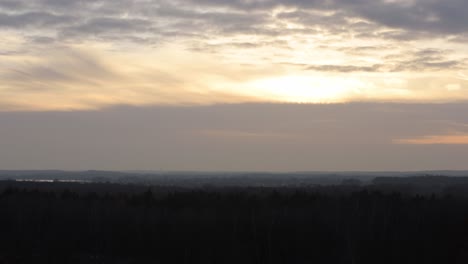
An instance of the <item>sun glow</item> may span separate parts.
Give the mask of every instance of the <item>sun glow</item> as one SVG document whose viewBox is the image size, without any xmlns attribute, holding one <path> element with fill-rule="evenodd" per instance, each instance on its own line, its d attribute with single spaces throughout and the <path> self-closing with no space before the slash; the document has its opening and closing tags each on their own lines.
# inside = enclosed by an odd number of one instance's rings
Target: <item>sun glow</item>
<svg viewBox="0 0 468 264">
<path fill-rule="evenodd" d="M 255 92 L 261 94 L 262 97 L 270 98 L 277 101 L 300 103 L 334 103 L 347 101 L 352 95 L 358 93 L 363 84 L 358 79 L 351 79 L 331 77 L 311 76 L 292 75 L 288 76 L 275 77 L 257 80 L 250 83 L 250 85 Z"/>
</svg>

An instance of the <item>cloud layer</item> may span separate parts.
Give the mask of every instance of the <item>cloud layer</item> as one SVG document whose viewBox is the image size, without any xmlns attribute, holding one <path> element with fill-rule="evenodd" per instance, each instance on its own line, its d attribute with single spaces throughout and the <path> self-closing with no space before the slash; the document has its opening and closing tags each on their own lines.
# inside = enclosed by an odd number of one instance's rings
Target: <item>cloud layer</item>
<svg viewBox="0 0 468 264">
<path fill-rule="evenodd" d="M 468 86 L 467 81 L 468 51 L 464 42 L 468 36 L 466 32 L 468 3 L 463 0 L 406 1 L 394 0 L 330 0 L 324 1 L 280 0 L 225 0 L 221 1 L 201 0 L 135 0 L 131 1 L 117 0 L 83 1 L 61 0 L 0 0 L 0 109 L 62 109 L 97 108 L 113 104 L 212 103 L 258 101 L 332 102 L 380 100 L 443 101 L 464 100 L 468 98 Z M 279 78 L 295 81 L 286 85 L 295 89 L 291 92 L 271 84 Z"/>
<path fill-rule="evenodd" d="M 150 38 L 167 35 L 182 36 L 189 34 L 205 37 L 210 33 L 235 34 L 250 34 L 273 35 L 286 33 L 280 25 L 288 22 L 301 26 L 300 30 L 294 29 L 287 33 L 309 33 L 315 29 L 333 34 L 351 32 L 358 34 L 368 34 L 377 37 L 390 37 L 405 36 L 409 38 L 451 36 L 457 36 L 466 34 L 467 17 L 464 11 L 468 8 L 468 3 L 463 0 L 431 1 L 419 0 L 406 1 L 392 0 L 352 0 L 305 1 L 297 0 L 255 0 L 251 1 L 237 0 L 222 1 L 188 0 L 171 1 L 135 0 L 131 1 L 109 0 L 92 1 L 16 0 L 1 0 L 0 27 L 18 30 L 33 29 L 55 31 L 57 38 L 86 37 L 112 37 L 130 35 L 146 35 Z M 396 32 L 400 30 L 400 34 L 392 34 L 378 31 L 385 28 L 391 29 Z"/>
<path fill-rule="evenodd" d="M 169 170 L 229 170 L 242 171 L 249 170 L 272 171 L 345 170 L 407 170 L 466 169 L 467 144 L 468 126 L 468 104 L 416 104 L 352 103 L 319 105 L 307 104 L 239 104 L 208 106 L 174 107 L 115 107 L 97 111 L 0 113 L 0 167 L 6 169 L 54 169 Z M 437 138 L 431 135 L 444 135 Z"/>
</svg>

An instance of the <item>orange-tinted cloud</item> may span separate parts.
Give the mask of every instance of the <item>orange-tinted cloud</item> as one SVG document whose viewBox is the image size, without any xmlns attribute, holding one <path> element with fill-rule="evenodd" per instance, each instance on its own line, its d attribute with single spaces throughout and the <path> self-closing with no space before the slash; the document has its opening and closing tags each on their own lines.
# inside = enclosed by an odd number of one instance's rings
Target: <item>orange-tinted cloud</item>
<svg viewBox="0 0 468 264">
<path fill-rule="evenodd" d="M 435 135 L 423 136 L 418 138 L 414 138 L 400 139 L 394 140 L 394 143 L 399 144 L 425 145 L 443 144 L 450 145 L 463 145 L 468 144 L 468 134 L 457 134 L 455 135 Z"/>
</svg>

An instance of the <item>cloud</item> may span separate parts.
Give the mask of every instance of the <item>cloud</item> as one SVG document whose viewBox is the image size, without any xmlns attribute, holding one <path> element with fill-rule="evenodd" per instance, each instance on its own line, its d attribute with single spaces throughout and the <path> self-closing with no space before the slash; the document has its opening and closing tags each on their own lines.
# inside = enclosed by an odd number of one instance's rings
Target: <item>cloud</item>
<svg viewBox="0 0 468 264">
<path fill-rule="evenodd" d="M 66 35 L 80 34 L 81 35 L 94 35 L 114 33 L 122 34 L 132 32 L 136 32 L 143 33 L 147 32 L 151 30 L 152 22 L 148 20 L 142 19 L 132 19 L 102 18 L 95 18 L 87 20 L 83 23 L 68 27 L 64 29 L 63 34 Z"/>
<path fill-rule="evenodd" d="M 94 106 L 115 103 L 142 104 L 141 98 L 152 98 L 144 103 L 175 102 L 225 102 L 214 98 L 216 94 L 247 101 L 264 96 L 261 101 L 289 98 L 299 101 L 319 102 L 325 93 L 338 96 L 331 101 L 366 100 L 415 100 L 417 96 L 432 95 L 432 100 L 466 98 L 466 83 L 461 83 L 457 91 L 452 90 L 449 96 L 442 95 L 448 84 L 458 84 L 452 79 L 467 66 L 465 51 L 459 41 L 466 35 L 459 25 L 465 20 L 456 13 L 449 17 L 450 10 L 465 7 L 461 0 L 449 0 L 444 7 L 437 1 L 410 1 L 330 0 L 326 1 L 278 0 L 229 1 L 199 0 L 154 0 L 134 1 L 116 0 L 86 1 L 58 0 L 6 0 L 0 2 L 0 67 L 0 94 L 8 97 L 0 99 L 6 105 L 14 104 L 13 100 L 23 105 L 27 98 L 44 98 L 48 90 L 48 102 L 58 100 L 59 94 L 78 97 L 63 105 Z M 282 87 L 275 86 L 274 80 L 296 80 L 292 94 Z M 430 81 L 427 94 L 420 91 L 424 81 Z M 96 59 L 97 64 L 88 64 L 79 57 Z M 84 52 L 81 56 L 74 53 L 76 47 Z M 261 87 L 251 87 L 252 83 L 260 83 Z"/>
<path fill-rule="evenodd" d="M 16 10 L 24 7 L 24 3 L 22 1 L 12 0 L 4 0 L 0 2 L 0 8 L 8 10 Z"/>
<path fill-rule="evenodd" d="M 427 48 L 429 49 L 419 49 L 411 51 L 406 51 L 396 55 L 391 55 L 384 57 L 384 62 L 370 65 L 318 65 L 297 64 L 295 65 L 305 67 L 306 70 L 310 70 L 322 72 L 338 72 L 342 73 L 363 72 L 416 72 L 437 71 L 458 70 L 463 69 L 466 65 L 465 58 L 455 59 L 450 59 L 451 51 L 447 50 Z M 346 48 L 341 50 L 352 53 L 366 51 L 374 51 L 374 48 L 361 47 L 356 48 Z"/>
<path fill-rule="evenodd" d="M 394 143 L 399 144 L 422 145 L 468 145 L 468 134 L 456 134 L 454 135 L 434 135 L 424 136 L 416 138 L 400 139 L 394 140 Z"/>
<path fill-rule="evenodd" d="M 0 28 L 22 29 L 28 27 L 37 29 L 47 27 L 47 28 L 61 26 L 65 24 L 69 24 L 76 19 L 72 16 L 68 15 L 58 15 L 46 12 L 38 11 L 33 11 L 31 12 L 27 12 L 15 14 L 0 13 Z"/>
<path fill-rule="evenodd" d="M 27 85 L 30 81 L 38 84 L 69 83 L 92 84 L 96 85 L 99 80 L 113 79 L 118 77 L 110 69 L 105 63 L 86 52 L 65 47 L 56 46 L 56 50 L 46 51 L 50 57 L 46 58 L 40 58 L 40 62 L 23 65 L 17 68 L 12 65 L 7 69 L 0 72 L 3 80 L 6 81 L 16 82 L 16 84 L 25 84 L 32 89 L 40 89 L 40 86 Z M 53 89 L 55 85 L 51 85 L 46 88 Z M 21 85 L 14 88 L 26 87 Z M 39 85 L 44 87 L 44 85 Z"/>
<path fill-rule="evenodd" d="M 302 10 L 338 10 L 352 16 L 359 17 L 389 27 L 412 31 L 430 32 L 436 35 L 441 34 L 455 34 L 464 33 L 466 30 L 467 19 L 464 10 L 468 9 L 468 4 L 465 0 L 431 1 L 420 0 L 410 1 L 383 1 L 357 0 L 353 1 L 345 0 L 315 1 L 292 0 L 278 1 L 199 1 L 188 0 L 188 2 L 194 5 L 225 7 L 242 10 L 255 9 L 269 9 L 279 6 L 285 6 Z"/>
<path fill-rule="evenodd" d="M 343 65 L 315 65 L 307 66 L 307 70 L 319 71 L 330 72 L 339 72 L 343 73 L 356 72 L 380 72 L 383 65 L 375 64 L 377 65 L 365 66 Z"/>
<path fill-rule="evenodd" d="M 439 169 L 445 168 L 466 169 L 467 145 L 440 144 L 428 145 L 394 144 L 393 138 L 418 138 L 422 135 L 455 135 L 446 129 L 468 132 L 461 127 L 468 123 L 468 105 L 464 103 L 440 104 L 425 104 L 354 103 L 350 104 L 229 104 L 205 106 L 162 106 L 140 107 L 119 106 L 92 111 L 18 112 L 0 113 L 1 134 L 0 141 L 0 168 L 32 168 L 89 169 L 208 170 L 310 170 L 390 170 Z"/>
<path fill-rule="evenodd" d="M 97 34 L 102 38 L 113 32 L 129 35 L 147 34 L 157 36 L 165 32 L 185 34 L 189 32 L 200 35 L 207 33 L 242 34 L 257 34 L 270 35 L 274 33 L 281 35 L 290 34 L 288 27 L 281 27 L 282 22 L 295 23 L 305 29 L 303 34 L 319 27 L 330 34 L 345 34 L 351 32 L 364 35 L 406 39 L 421 37 L 421 33 L 427 34 L 425 37 L 459 35 L 466 33 L 467 19 L 463 10 L 468 9 L 468 5 L 465 0 L 431 1 L 418 0 L 406 3 L 401 1 L 340 0 L 318 1 L 286 0 L 282 1 L 276 0 L 234 1 L 182 0 L 175 3 L 171 1 L 125 1 L 105 0 L 97 2 L 87 1 L 17 0 L 19 1 L 1 1 L 0 26 L 21 30 L 25 25 L 41 30 L 46 26 L 56 27 L 56 35 L 64 38 L 72 36 L 93 37 Z M 402 30 L 384 33 L 380 32 L 382 28 L 390 28 Z M 287 9 L 278 13 L 274 10 Z"/>
<path fill-rule="evenodd" d="M 2 63 L 8 66 L 0 68 L 0 111 L 4 109 L 69 110 L 101 108 L 112 105 L 136 105 L 159 104 L 184 105 L 221 103 L 259 101 L 258 97 L 226 88 L 225 86 L 235 86 L 231 83 L 246 81 L 257 76 L 262 76 L 270 73 L 271 69 L 246 72 L 239 66 L 224 65 L 209 57 L 187 51 L 174 51 L 174 49 L 164 49 L 155 54 L 141 54 L 138 59 L 134 54 L 127 55 L 123 54 L 119 55 L 112 52 L 103 52 L 99 49 L 89 47 L 77 46 L 73 48 L 59 45 L 52 45 L 47 48 L 41 49 L 29 54 L 22 54 L 24 61 L 17 61 L 15 56 L 6 55 Z M 171 63 L 153 64 L 157 60 L 173 62 Z M 199 64 L 193 64 L 192 61 L 199 61 Z M 223 87 L 215 87 L 222 83 Z M 185 61 L 188 56 L 191 61 Z M 205 69 L 217 69 L 211 71 Z"/>
</svg>

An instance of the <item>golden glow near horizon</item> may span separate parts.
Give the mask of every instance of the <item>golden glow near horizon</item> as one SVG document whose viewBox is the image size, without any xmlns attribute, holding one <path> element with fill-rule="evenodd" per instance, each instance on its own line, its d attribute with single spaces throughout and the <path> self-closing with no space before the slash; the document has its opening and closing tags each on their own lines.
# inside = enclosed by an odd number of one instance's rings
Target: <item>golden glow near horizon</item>
<svg viewBox="0 0 468 264">
<path fill-rule="evenodd" d="M 168 104 L 176 105 L 255 102 L 324 103 L 362 101 L 386 101 L 439 102 L 468 100 L 467 45 L 456 39 L 464 36 L 455 32 L 429 34 L 428 30 L 422 30 L 386 25 L 357 14 L 351 15 L 342 14 L 337 6 L 335 11 L 317 8 L 304 11 L 298 6 L 267 7 L 263 10 L 247 11 L 234 6 L 195 6 L 192 12 L 189 4 L 165 10 L 162 2 L 154 7 L 161 12 L 169 12 L 162 18 L 143 12 L 150 1 L 137 4 L 124 15 L 120 13 L 100 15 L 97 11 L 101 6 L 83 6 L 81 11 L 93 17 L 87 20 L 80 20 L 59 7 L 46 18 L 31 17 L 39 24 L 19 25 L 15 17 L 41 8 L 24 1 L 24 10 L 0 9 L 0 14 L 14 21 L 0 29 L 0 111 L 31 110 L 61 110 L 92 109 L 123 104 L 137 105 Z M 386 5 L 400 5 L 400 2 L 385 2 Z M 113 5 L 110 1 L 103 1 L 102 6 Z M 162 32 L 152 33 L 158 25 Z M 253 20 L 246 24 L 241 19 Z M 46 23 L 57 24 L 45 27 Z"/>
</svg>

